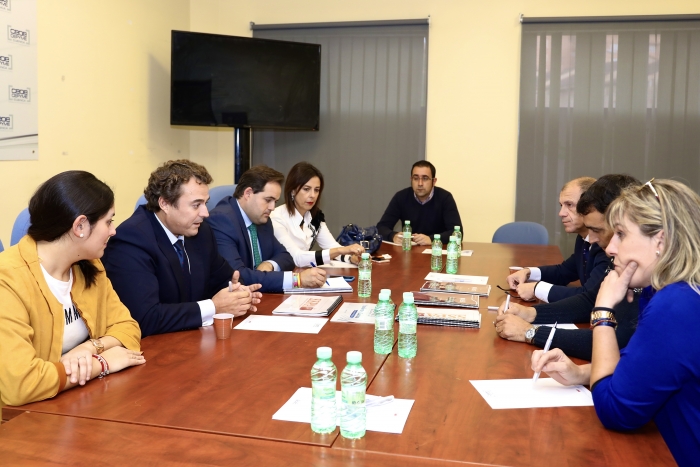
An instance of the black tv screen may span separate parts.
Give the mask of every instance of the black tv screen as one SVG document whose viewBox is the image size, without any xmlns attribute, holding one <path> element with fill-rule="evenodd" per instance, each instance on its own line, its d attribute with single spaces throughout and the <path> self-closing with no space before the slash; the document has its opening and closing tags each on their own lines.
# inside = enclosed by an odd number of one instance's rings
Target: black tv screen
<svg viewBox="0 0 700 467">
<path fill-rule="evenodd" d="M 171 125 L 178 125 L 311 130 L 319 130 L 321 45 L 313 44 L 179 31 L 172 31 L 171 68 Z"/>
</svg>

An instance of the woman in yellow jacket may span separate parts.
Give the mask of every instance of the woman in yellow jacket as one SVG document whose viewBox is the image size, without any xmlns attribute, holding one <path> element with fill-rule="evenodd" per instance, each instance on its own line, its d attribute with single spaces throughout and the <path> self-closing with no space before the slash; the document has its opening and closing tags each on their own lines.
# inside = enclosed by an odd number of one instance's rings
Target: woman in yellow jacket
<svg viewBox="0 0 700 467">
<path fill-rule="evenodd" d="M 116 233 L 112 221 L 114 214 L 114 195 L 110 188 L 91 174 L 83 171 L 70 171 L 56 175 L 41 185 L 31 199 L 29 204 L 30 222 L 28 233 L 19 243 L 0 254 L 0 405 L 20 405 L 53 397 L 62 391 L 131 366 L 146 363 L 140 351 L 140 329 L 113 289 L 100 261 L 109 238 Z"/>
</svg>

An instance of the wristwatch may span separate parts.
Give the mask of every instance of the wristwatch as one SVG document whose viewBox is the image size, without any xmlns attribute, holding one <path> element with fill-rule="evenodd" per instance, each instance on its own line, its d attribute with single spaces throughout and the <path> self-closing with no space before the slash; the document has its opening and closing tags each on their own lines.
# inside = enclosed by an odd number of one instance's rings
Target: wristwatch
<svg viewBox="0 0 700 467">
<path fill-rule="evenodd" d="M 526 342 L 531 345 L 533 341 L 537 330 L 540 326 L 532 326 L 531 328 L 526 331 L 525 336 Z"/>
<path fill-rule="evenodd" d="M 104 350 L 104 346 L 100 339 L 90 339 L 90 342 L 95 346 L 96 352 L 98 355 L 102 353 Z"/>
</svg>

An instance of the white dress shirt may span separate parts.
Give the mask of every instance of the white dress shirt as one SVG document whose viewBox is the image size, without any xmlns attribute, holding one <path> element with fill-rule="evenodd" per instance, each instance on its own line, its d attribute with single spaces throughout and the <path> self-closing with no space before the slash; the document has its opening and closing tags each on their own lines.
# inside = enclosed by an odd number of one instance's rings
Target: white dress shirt
<svg viewBox="0 0 700 467">
<path fill-rule="evenodd" d="M 308 210 L 303 218 L 295 207 L 294 215 L 290 216 L 284 204 L 275 209 L 271 214 L 275 236 L 293 257 L 296 267 L 310 267 L 311 263 L 316 261 L 315 251 L 309 251 L 314 235 L 314 229 L 310 224 L 312 216 Z M 323 263 L 327 264 L 331 262 L 330 248 L 342 248 L 330 232 L 325 222 L 321 222 L 316 239 L 317 244 L 323 249 L 322 253 Z"/>
</svg>

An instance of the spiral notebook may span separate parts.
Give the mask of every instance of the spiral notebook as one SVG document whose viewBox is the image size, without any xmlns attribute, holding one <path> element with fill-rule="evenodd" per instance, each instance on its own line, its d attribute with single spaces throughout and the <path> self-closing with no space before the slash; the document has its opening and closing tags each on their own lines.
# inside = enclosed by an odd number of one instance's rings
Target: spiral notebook
<svg viewBox="0 0 700 467">
<path fill-rule="evenodd" d="M 295 295 L 289 297 L 272 312 L 272 314 L 279 315 L 311 316 L 314 317 L 325 317 L 330 315 L 338 306 L 343 300 L 342 296 L 324 296 L 302 295 Z"/>
<path fill-rule="evenodd" d="M 489 296 L 491 288 L 491 285 L 471 284 L 436 281 L 426 281 L 421 288 L 421 292 L 439 292 L 463 294 L 469 294 L 483 296 Z"/>
<path fill-rule="evenodd" d="M 481 322 L 481 315 L 479 311 L 474 309 L 438 308 L 433 308 L 417 307 L 418 315 L 417 324 L 425 324 L 451 327 L 474 328 L 480 328 Z M 398 322 L 399 318 L 397 315 L 396 319 Z"/>
<path fill-rule="evenodd" d="M 435 292 L 419 292 L 412 292 L 414 296 L 414 301 L 416 305 L 443 306 L 465 308 L 479 308 L 479 296 L 477 295 L 453 293 Z"/>
</svg>

